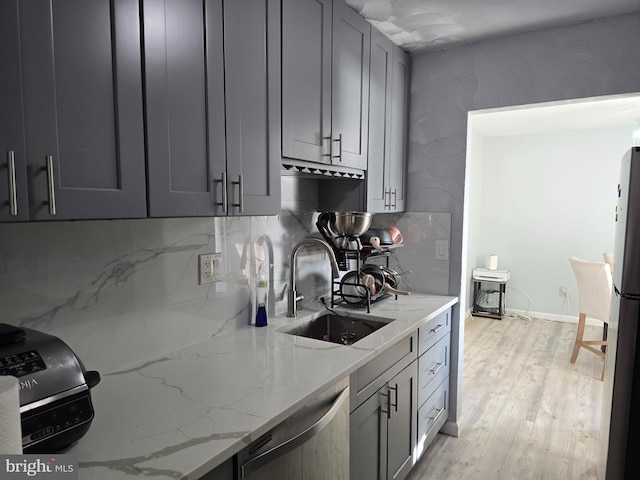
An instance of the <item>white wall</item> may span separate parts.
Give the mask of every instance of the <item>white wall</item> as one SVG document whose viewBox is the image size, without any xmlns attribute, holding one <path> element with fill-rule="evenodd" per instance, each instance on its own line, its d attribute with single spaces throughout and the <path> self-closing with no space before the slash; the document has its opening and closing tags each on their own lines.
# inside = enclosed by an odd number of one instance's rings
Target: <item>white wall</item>
<svg viewBox="0 0 640 480">
<path fill-rule="evenodd" d="M 465 202 L 464 209 L 467 214 L 467 220 L 464 225 L 465 230 L 463 235 L 463 257 L 468 259 L 467 263 L 463 265 L 462 278 L 470 278 L 473 268 L 480 264 L 475 260 L 486 254 L 481 251 L 481 236 L 484 231 L 482 227 L 482 199 L 484 182 L 482 181 L 485 144 L 485 137 L 476 132 L 471 123 L 468 132 L 468 148 L 467 173 L 465 179 Z M 473 289 L 470 283 L 463 283 L 461 290 L 460 298 L 465 310 L 470 309 L 472 304 Z M 466 256 L 464 250 L 466 248 Z"/>
<path fill-rule="evenodd" d="M 602 261 L 602 252 L 613 250 L 614 216 L 620 159 L 631 143 L 629 128 L 614 127 L 603 129 L 490 137 L 484 138 L 479 156 L 471 154 L 472 164 L 482 164 L 481 174 L 473 177 L 474 191 L 479 192 L 479 206 L 469 212 L 473 238 L 478 242 L 477 248 L 469 258 L 469 265 L 485 266 L 487 254 L 499 254 L 499 268 L 507 268 L 512 272 L 508 286 L 507 309 L 528 310 L 546 318 L 578 315 L 578 294 L 568 257 L 577 256 L 585 259 Z M 568 299 L 559 296 L 559 286 L 568 287 Z M 471 222 L 473 216 L 479 217 Z"/>
</svg>

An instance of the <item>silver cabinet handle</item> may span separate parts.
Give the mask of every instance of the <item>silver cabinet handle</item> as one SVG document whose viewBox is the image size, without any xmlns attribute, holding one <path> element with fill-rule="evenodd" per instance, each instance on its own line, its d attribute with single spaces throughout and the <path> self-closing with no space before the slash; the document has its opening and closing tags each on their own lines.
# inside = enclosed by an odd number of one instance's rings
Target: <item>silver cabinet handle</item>
<svg viewBox="0 0 640 480">
<path fill-rule="evenodd" d="M 394 209 L 398 208 L 397 207 L 397 189 L 392 190 L 392 194 L 394 198 L 393 204 L 390 207 Z M 390 196 L 390 202 L 391 200 L 391 194 Z"/>
<path fill-rule="evenodd" d="M 47 154 L 46 159 L 46 165 L 48 185 L 48 194 L 49 198 L 48 202 L 49 206 L 49 211 L 50 215 L 54 216 L 57 214 L 56 209 L 55 186 L 54 171 L 53 156 Z"/>
<path fill-rule="evenodd" d="M 222 172 L 222 176 L 220 180 L 214 178 L 214 183 L 222 183 L 222 199 L 221 203 L 216 203 L 216 205 L 222 205 L 222 209 L 224 213 L 228 213 L 227 187 L 227 176 L 226 172 Z"/>
<path fill-rule="evenodd" d="M 429 333 L 435 333 L 439 331 L 440 329 L 444 328 L 444 325 L 442 324 L 438 324 L 438 325 L 430 330 L 429 329 Z"/>
<path fill-rule="evenodd" d="M 333 158 L 338 159 L 341 163 L 342 161 L 342 144 L 343 136 L 341 132 L 338 136 L 338 138 L 333 140 L 333 142 L 337 142 L 339 145 L 338 151 L 338 155 L 333 156 Z"/>
<path fill-rule="evenodd" d="M 244 479 L 254 471 L 264 465 L 288 453 L 306 442 L 321 432 L 334 418 L 344 403 L 349 397 L 349 387 L 346 387 L 336 398 L 327 413 L 315 423 L 299 434 L 260 454 L 240 466 L 240 478 Z"/>
<path fill-rule="evenodd" d="M 387 419 L 391 419 L 391 394 L 389 390 L 387 390 L 387 393 L 380 393 L 381 396 L 386 397 L 387 411 L 383 408 L 381 408 L 382 413 L 386 413 Z"/>
<path fill-rule="evenodd" d="M 10 215 L 14 216 L 18 216 L 17 201 L 17 188 L 16 183 L 15 160 L 15 155 L 14 151 L 9 150 L 7 153 L 8 182 L 9 190 L 9 197 Z"/>
<path fill-rule="evenodd" d="M 392 406 L 394 407 L 394 411 L 397 412 L 398 410 L 398 385 L 396 382 L 395 387 L 389 387 L 388 386 L 389 390 L 394 390 L 395 394 L 395 403 L 390 403 L 390 407 Z"/>
<path fill-rule="evenodd" d="M 436 411 L 436 414 L 432 417 L 428 417 L 434 424 L 440 416 L 445 412 L 445 408 L 443 407 Z"/>
<path fill-rule="evenodd" d="M 329 152 L 328 154 L 324 154 L 324 153 L 320 156 L 324 157 L 328 157 L 332 158 L 333 154 L 333 144 L 332 137 L 330 136 L 326 137 L 322 137 L 323 143 L 325 140 L 329 140 Z"/>
<path fill-rule="evenodd" d="M 436 375 L 443 367 L 444 369 L 445 363 L 443 362 L 439 362 L 441 363 L 436 364 L 435 368 L 429 370 L 430 373 L 434 375 Z"/>
<path fill-rule="evenodd" d="M 238 191 L 239 189 L 239 202 L 237 203 L 233 203 L 232 206 L 239 207 L 239 213 L 243 213 L 244 208 L 243 208 L 244 186 L 243 175 L 239 175 L 239 180 L 236 182 L 231 182 L 235 185 L 239 186 Z"/>
<path fill-rule="evenodd" d="M 385 190 L 384 195 L 384 208 L 391 208 L 391 190 Z M 387 194 L 389 197 L 389 201 L 387 204 Z"/>
</svg>

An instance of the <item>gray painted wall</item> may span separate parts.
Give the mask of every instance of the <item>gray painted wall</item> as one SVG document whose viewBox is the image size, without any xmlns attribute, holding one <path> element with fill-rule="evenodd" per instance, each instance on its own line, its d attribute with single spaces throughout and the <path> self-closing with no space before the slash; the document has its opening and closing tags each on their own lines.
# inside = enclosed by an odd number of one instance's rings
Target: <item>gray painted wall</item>
<svg viewBox="0 0 640 480">
<path fill-rule="evenodd" d="M 573 26 L 499 38 L 462 47 L 414 56 L 412 67 L 410 138 L 408 173 L 408 211 L 452 212 L 452 230 L 450 294 L 460 294 L 464 184 L 467 143 L 467 112 L 475 110 L 640 91 L 640 50 L 636 47 L 640 42 L 640 13 Z"/>
<path fill-rule="evenodd" d="M 407 207 L 410 211 L 451 212 L 451 255 L 449 293 L 454 296 L 465 292 L 462 283 L 464 198 L 467 145 L 467 116 L 469 111 L 535 103 L 635 92 L 640 91 L 640 51 L 636 47 L 640 42 L 640 13 L 572 26 L 503 37 L 451 49 L 412 56 Z M 455 308 L 452 329 L 450 418 L 443 431 L 457 435 L 461 426 L 461 393 L 464 335 L 464 313 Z"/>
</svg>

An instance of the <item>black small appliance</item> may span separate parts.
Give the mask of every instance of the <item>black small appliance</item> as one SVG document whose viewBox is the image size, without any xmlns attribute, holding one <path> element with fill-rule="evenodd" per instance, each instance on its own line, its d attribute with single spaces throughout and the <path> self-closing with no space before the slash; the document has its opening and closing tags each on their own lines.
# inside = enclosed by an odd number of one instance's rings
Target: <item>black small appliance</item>
<svg viewBox="0 0 640 480">
<path fill-rule="evenodd" d="M 70 348 L 60 339 L 52 335 L 28 328 L 22 328 L 0 323 L 0 375 L 15 376 L 19 382 L 19 389 L 23 453 L 58 453 L 86 434 L 94 416 L 94 412 L 89 390 L 100 382 L 100 374 L 95 371 L 86 371 L 82 363 Z"/>
</svg>

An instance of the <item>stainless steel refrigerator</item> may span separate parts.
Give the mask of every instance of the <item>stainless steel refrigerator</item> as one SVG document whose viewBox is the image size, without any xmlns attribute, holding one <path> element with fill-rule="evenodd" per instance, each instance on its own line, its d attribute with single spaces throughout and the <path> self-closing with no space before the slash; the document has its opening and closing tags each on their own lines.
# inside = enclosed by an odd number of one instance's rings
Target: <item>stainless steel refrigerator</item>
<svg viewBox="0 0 640 480">
<path fill-rule="evenodd" d="M 622 159 L 616 218 L 613 275 L 615 291 L 612 301 L 612 313 L 608 331 L 607 364 L 605 374 L 603 398 L 603 409 L 601 429 L 602 451 L 607 454 L 606 467 L 606 480 L 640 479 L 640 342 L 638 324 L 640 320 L 640 147 L 632 147 Z"/>
</svg>

